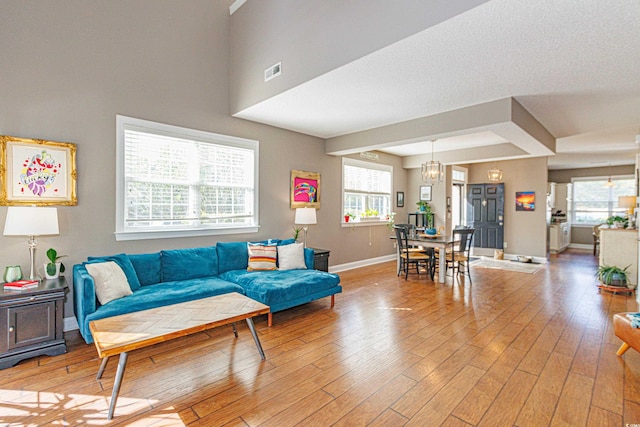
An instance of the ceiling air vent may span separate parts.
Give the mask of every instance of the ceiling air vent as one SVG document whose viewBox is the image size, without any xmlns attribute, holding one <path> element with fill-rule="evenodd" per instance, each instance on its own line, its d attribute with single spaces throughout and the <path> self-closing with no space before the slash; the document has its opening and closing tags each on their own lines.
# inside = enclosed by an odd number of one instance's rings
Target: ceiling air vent
<svg viewBox="0 0 640 427">
<path fill-rule="evenodd" d="M 280 75 L 281 73 L 281 62 L 279 62 L 274 65 L 268 68 L 264 71 L 264 81 L 266 82 Z"/>
</svg>

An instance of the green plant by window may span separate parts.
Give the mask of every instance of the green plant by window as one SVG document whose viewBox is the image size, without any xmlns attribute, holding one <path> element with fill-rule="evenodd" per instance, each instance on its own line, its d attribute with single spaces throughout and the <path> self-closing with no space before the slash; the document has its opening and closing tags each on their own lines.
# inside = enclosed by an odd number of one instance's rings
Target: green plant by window
<svg viewBox="0 0 640 427">
<path fill-rule="evenodd" d="M 618 215 L 614 215 L 607 218 L 606 223 L 610 226 L 614 224 L 615 223 L 623 223 L 625 227 L 627 226 L 628 222 L 628 218 L 623 217 Z"/>
<path fill-rule="evenodd" d="M 378 210 L 374 209 L 366 209 L 362 215 L 362 217 L 374 217 L 379 216 L 379 214 Z"/>
</svg>

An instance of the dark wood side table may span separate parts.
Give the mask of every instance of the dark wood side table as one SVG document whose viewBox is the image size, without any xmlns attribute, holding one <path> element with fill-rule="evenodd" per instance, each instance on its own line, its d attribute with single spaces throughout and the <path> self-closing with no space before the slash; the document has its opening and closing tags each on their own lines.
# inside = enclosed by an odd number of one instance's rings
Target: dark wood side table
<svg viewBox="0 0 640 427">
<path fill-rule="evenodd" d="M 313 248 L 314 252 L 314 263 L 315 269 L 328 272 L 329 266 L 328 260 L 330 254 L 330 250 Z"/>
<path fill-rule="evenodd" d="M 67 289 L 65 277 L 52 280 L 43 280 L 38 287 L 22 291 L 6 291 L 2 289 L 0 296 L 0 332 L 2 336 L 0 340 L 0 369 L 11 367 L 23 359 L 44 355 L 54 356 L 66 353 L 66 346 L 63 334 L 63 309 L 65 293 Z"/>
</svg>

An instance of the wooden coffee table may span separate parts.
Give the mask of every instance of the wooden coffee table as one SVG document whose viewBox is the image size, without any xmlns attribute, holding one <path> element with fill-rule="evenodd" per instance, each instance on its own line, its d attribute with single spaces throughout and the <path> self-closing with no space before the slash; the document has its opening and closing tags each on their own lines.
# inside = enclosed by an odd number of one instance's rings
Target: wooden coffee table
<svg viewBox="0 0 640 427">
<path fill-rule="evenodd" d="M 230 293 L 182 303 L 91 321 L 89 326 L 92 333 L 98 354 L 102 360 L 96 379 L 101 378 L 110 356 L 120 355 L 107 419 L 112 419 L 125 369 L 128 352 L 223 325 L 232 324 L 235 336 L 238 337 L 235 322 L 245 319 L 262 359 L 266 359 L 251 317 L 270 312 L 269 307 L 238 293 Z"/>
</svg>

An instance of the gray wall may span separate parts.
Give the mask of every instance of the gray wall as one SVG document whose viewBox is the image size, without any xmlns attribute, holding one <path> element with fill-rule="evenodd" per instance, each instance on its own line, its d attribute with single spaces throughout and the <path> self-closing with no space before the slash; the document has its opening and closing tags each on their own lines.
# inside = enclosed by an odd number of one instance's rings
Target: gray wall
<svg viewBox="0 0 640 427">
<path fill-rule="evenodd" d="M 320 172 L 322 187 L 318 224 L 309 228 L 309 245 L 332 250 L 330 261 L 332 265 L 392 254 L 394 250 L 386 226 L 341 228 L 341 159 L 324 155 L 323 140 L 229 117 L 229 1 L 192 0 L 187 3 L 167 0 L 152 0 L 89 2 L 82 0 L 62 0 L 54 2 L 3 0 L 0 16 L 0 56 L 2 75 L 0 84 L 0 134 L 77 143 L 78 207 L 59 207 L 60 236 L 39 238 L 38 264 L 45 262 L 45 249 L 52 247 L 69 256 L 64 260 L 70 272 L 72 265 L 84 261 L 88 255 L 105 255 L 123 252 L 142 253 L 164 249 L 212 245 L 218 240 L 240 240 L 291 237 L 294 213 L 289 207 L 290 169 Z M 116 242 L 113 234 L 115 230 L 115 118 L 117 114 L 230 135 L 260 140 L 260 233 L 250 235 Z M 27 238 L 0 236 L 0 257 L 3 265 L 19 264 L 28 269 Z M 406 190 L 406 175 L 400 166 L 400 159 L 393 156 L 381 156 L 381 160 L 394 166 L 394 190 Z M 65 307 L 65 317 L 73 316 L 70 294 Z M 0 224 L 4 223 L 7 207 L 0 207 Z"/>
<path fill-rule="evenodd" d="M 549 170 L 548 174 L 549 178 L 549 182 L 564 183 L 571 183 L 571 179 L 574 177 L 599 177 L 613 175 L 633 175 L 635 171 L 634 165 L 625 165 L 621 166 L 600 167 L 577 169 Z"/>
<path fill-rule="evenodd" d="M 417 0 L 405 0 L 399 8 L 397 3 L 384 0 L 352 0 L 347 2 L 340 0 L 303 1 L 259 0 L 247 2 L 235 12 L 231 19 L 231 112 L 236 113 L 263 100 L 301 84 L 450 18 L 483 3 L 488 0 L 452 0 L 445 2 Z M 282 75 L 264 84 L 264 70 L 282 60 Z"/>
<path fill-rule="evenodd" d="M 504 241 L 508 243 L 504 253 L 542 257 L 546 257 L 546 235 L 547 231 L 546 216 L 547 166 L 547 160 L 546 157 L 486 163 L 469 164 L 469 183 L 488 183 L 487 171 L 495 165 L 503 171 L 505 187 L 505 218 Z M 521 191 L 534 191 L 536 195 L 536 207 L 534 212 L 515 211 L 515 193 Z"/>
</svg>

